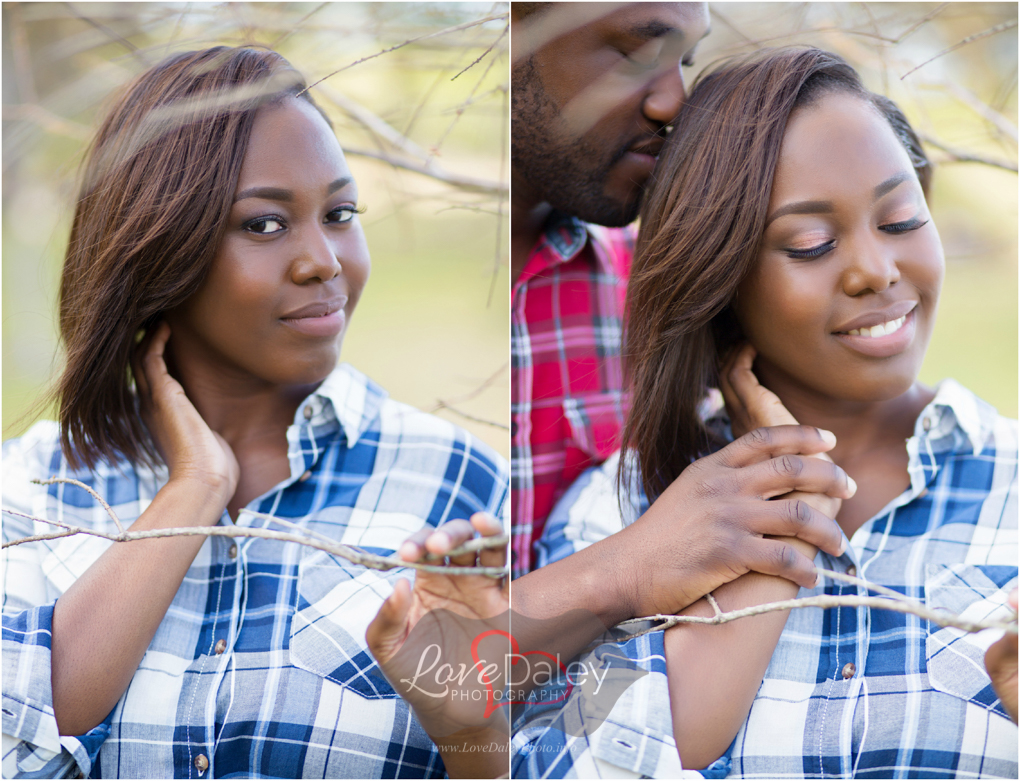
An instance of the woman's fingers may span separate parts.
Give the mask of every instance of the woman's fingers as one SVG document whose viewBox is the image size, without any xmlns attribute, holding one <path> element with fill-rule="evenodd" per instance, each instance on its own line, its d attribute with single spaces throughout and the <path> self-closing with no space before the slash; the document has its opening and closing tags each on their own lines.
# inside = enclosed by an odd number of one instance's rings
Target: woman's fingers
<svg viewBox="0 0 1020 781">
<path fill-rule="evenodd" d="M 749 429 L 764 426 L 797 425 L 798 421 L 794 417 L 785 407 L 777 396 L 759 383 L 752 369 L 756 352 L 752 346 L 748 345 L 736 353 L 727 377 L 732 393 L 743 408 L 749 420 Z"/>
<path fill-rule="evenodd" d="M 471 523 L 475 530 L 483 537 L 497 536 L 503 533 L 502 524 L 495 518 L 487 513 L 479 512 L 471 516 Z M 489 567 L 505 567 L 507 558 L 507 548 L 505 545 L 498 548 L 487 548 L 478 553 L 478 562 L 480 566 Z"/>
<path fill-rule="evenodd" d="M 392 594 L 385 600 L 376 616 L 366 630 L 366 640 L 373 655 L 380 663 L 385 663 L 395 655 L 405 639 L 408 632 L 408 618 L 411 605 L 411 585 L 405 578 L 396 580 Z"/>
</svg>

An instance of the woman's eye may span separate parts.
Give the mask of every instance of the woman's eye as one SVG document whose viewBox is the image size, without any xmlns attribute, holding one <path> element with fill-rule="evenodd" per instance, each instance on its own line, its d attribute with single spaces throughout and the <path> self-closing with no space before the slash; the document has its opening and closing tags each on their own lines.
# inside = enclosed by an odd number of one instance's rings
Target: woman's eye
<svg viewBox="0 0 1020 781">
<path fill-rule="evenodd" d="M 809 259 L 819 257 L 825 254 L 834 248 L 836 243 L 835 239 L 833 239 L 809 249 L 799 249 L 787 248 L 783 251 L 792 259 Z"/>
<path fill-rule="evenodd" d="M 919 229 L 929 222 L 927 219 L 923 220 L 918 217 L 908 220 L 879 226 L 879 230 L 892 234 L 900 234 Z"/>
<path fill-rule="evenodd" d="M 260 217 L 244 224 L 243 229 L 249 232 L 261 235 L 265 235 L 277 233 L 284 230 L 284 225 L 280 219 L 273 217 Z"/>
<path fill-rule="evenodd" d="M 359 209 L 351 205 L 345 205 L 333 210 L 326 216 L 326 222 L 331 223 L 346 223 L 352 221 L 355 216 L 359 213 Z"/>
</svg>

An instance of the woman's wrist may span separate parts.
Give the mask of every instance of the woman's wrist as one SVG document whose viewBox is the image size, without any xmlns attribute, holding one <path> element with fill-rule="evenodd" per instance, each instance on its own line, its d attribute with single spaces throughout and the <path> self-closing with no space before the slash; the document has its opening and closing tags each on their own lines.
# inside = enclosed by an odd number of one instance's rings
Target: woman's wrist
<svg viewBox="0 0 1020 781">
<path fill-rule="evenodd" d="M 194 526 L 209 526 L 217 524 L 233 493 L 233 489 L 226 480 L 219 482 L 202 479 L 186 475 L 173 476 L 159 491 L 153 501 L 167 505 L 167 511 L 151 516 L 157 520 L 151 528 Z M 149 516 L 141 516 L 140 520 Z"/>
</svg>

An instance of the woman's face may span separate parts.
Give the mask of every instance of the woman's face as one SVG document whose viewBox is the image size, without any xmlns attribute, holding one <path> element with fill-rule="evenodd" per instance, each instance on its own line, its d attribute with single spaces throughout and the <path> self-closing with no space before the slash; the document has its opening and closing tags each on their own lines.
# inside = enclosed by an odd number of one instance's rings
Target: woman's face
<svg viewBox="0 0 1020 781">
<path fill-rule="evenodd" d="M 244 159 L 225 233 L 203 286 L 186 303 L 166 316 L 172 330 L 171 346 L 176 364 L 194 366 L 196 361 L 217 371 L 281 385 L 305 385 L 320 382 L 335 368 L 346 327 L 370 272 L 369 254 L 357 213 L 358 191 L 334 134 L 316 110 L 304 100 L 291 98 L 259 109 Z"/>
<path fill-rule="evenodd" d="M 909 389 L 917 375 L 932 332 L 944 267 L 941 243 L 907 153 L 884 118 L 861 98 L 833 92 L 794 112 L 788 123 L 773 184 L 762 247 L 755 266 L 739 287 L 733 308 L 746 336 L 759 353 L 755 368 L 763 382 L 776 392 L 811 393 L 828 399 L 866 402 L 893 399 Z"/>
</svg>

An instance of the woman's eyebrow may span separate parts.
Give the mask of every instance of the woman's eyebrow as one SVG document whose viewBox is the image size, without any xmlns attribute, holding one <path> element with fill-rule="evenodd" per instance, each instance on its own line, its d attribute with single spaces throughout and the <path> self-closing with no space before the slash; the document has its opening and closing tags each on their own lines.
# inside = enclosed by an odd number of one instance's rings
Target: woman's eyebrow
<svg viewBox="0 0 1020 781">
<path fill-rule="evenodd" d="M 878 199 L 895 189 L 898 185 L 911 178 L 911 173 L 904 171 L 894 175 L 881 183 L 874 188 L 874 201 Z"/>
<path fill-rule="evenodd" d="M 831 201 L 802 201 L 785 205 L 779 208 L 768 217 L 765 227 L 778 218 L 790 214 L 810 214 L 829 213 L 834 209 Z M 911 172 L 902 171 L 896 174 L 881 183 L 874 188 L 873 195 L 875 201 L 890 192 L 903 182 L 911 179 Z"/>
<path fill-rule="evenodd" d="M 282 188 L 266 186 L 267 187 L 252 187 L 239 192 L 234 199 L 235 203 L 248 198 L 256 198 L 288 202 L 293 201 L 294 197 L 292 191 Z M 354 177 L 346 176 L 333 181 L 326 188 L 326 196 L 330 195 L 352 182 Z"/>
<path fill-rule="evenodd" d="M 788 204 L 779 208 L 768 217 L 765 226 L 766 227 L 777 218 L 790 214 L 809 214 L 828 213 L 833 210 L 833 205 L 831 201 L 802 201 Z"/>
</svg>

